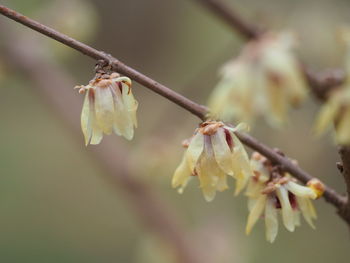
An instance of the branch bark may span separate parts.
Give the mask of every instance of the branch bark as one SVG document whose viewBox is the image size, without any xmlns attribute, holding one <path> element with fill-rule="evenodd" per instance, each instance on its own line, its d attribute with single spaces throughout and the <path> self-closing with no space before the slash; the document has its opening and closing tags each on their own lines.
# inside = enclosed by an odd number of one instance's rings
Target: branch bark
<svg viewBox="0 0 350 263">
<path fill-rule="evenodd" d="M 20 14 L 15 11 L 1 5 L 0 6 L 0 13 L 7 17 L 20 23 L 32 29 L 58 41 L 96 60 L 105 60 L 111 64 L 114 70 L 127 76 L 155 92 L 187 110 L 198 117 L 202 120 L 205 120 L 208 112 L 207 107 L 200 105 L 181 95 L 154 80 L 131 68 L 105 52 L 97 50 L 50 28 Z M 262 144 L 252 137 L 246 134 L 239 133 L 238 135 L 242 142 L 254 150 L 259 152 L 269 158 L 273 161 L 283 166 L 285 170 L 290 172 L 294 177 L 305 183 L 312 177 L 299 167 L 291 163 L 287 157 L 282 157 L 276 154 L 274 150 Z M 346 200 L 329 187 L 326 187 L 325 200 L 335 206 L 336 208 L 341 209 L 344 207 Z M 346 222 L 350 225 L 350 220 Z"/>
</svg>

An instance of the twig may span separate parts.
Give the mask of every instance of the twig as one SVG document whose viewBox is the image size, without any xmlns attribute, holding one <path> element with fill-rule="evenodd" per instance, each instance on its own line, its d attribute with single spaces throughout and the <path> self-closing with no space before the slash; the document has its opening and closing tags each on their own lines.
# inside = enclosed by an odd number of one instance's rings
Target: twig
<svg viewBox="0 0 350 263">
<path fill-rule="evenodd" d="M 348 146 L 341 146 L 339 149 L 339 153 L 342 161 L 341 168 L 341 172 L 344 178 L 346 184 L 348 200 L 342 212 L 344 214 L 341 216 L 348 218 L 350 218 L 350 203 L 349 199 L 350 195 L 350 147 Z"/>
<path fill-rule="evenodd" d="M 164 97 L 175 103 L 197 116 L 204 121 L 209 110 L 204 106 L 196 103 L 168 88 L 152 79 L 129 67 L 110 55 L 95 49 L 69 37 L 22 15 L 10 9 L 0 5 L 0 13 L 14 20 L 64 44 L 75 49 L 92 58 L 97 59 L 102 59 L 107 61 L 112 65 L 113 69 L 127 76 Z M 312 178 L 312 177 L 302 170 L 302 169 L 291 163 L 287 157 L 282 157 L 276 154 L 274 150 L 260 143 L 254 138 L 245 134 L 238 134 L 244 144 L 257 151 L 283 166 L 285 170 L 290 172 L 295 177 L 301 181 L 305 182 Z M 324 196 L 327 201 L 339 209 L 342 209 L 345 203 L 344 198 L 328 187 Z M 350 220 L 348 222 L 350 225 Z"/>
<path fill-rule="evenodd" d="M 179 219 L 175 213 L 170 210 L 163 198 L 160 198 L 152 188 L 130 174 L 127 153 L 128 151 L 114 141 L 96 148 L 92 147 L 86 152 L 92 155 L 92 159 L 98 163 L 102 168 L 107 179 L 121 190 L 123 195 L 137 214 L 139 220 L 173 248 L 179 262 L 194 263 L 201 262 L 197 253 L 186 238 L 183 230 L 179 225 Z M 73 134 L 81 134 L 79 125 L 76 121 L 73 112 L 79 111 L 77 97 L 71 96 L 69 89 L 60 89 L 63 87 L 74 87 L 74 81 L 58 66 L 52 63 L 48 63 L 47 59 L 40 52 L 36 52 L 37 46 L 33 43 L 24 37 L 14 39 L 8 34 L 5 43 L 5 57 L 10 65 L 22 71 L 34 82 L 38 93 L 46 98 L 55 113 L 60 117 L 67 128 L 73 130 Z"/>
</svg>

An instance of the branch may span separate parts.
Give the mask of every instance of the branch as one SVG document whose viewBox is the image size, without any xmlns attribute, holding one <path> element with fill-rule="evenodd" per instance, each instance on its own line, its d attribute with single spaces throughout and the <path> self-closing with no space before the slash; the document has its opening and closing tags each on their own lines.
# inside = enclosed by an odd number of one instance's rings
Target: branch
<svg viewBox="0 0 350 263">
<path fill-rule="evenodd" d="M 204 120 L 209 110 L 204 106 L 196 103 L 181 95 L 161 84 L 137 71 L 129 67 L 110 55 L 86 45 L 65 35 L 24 16 L 10 9 L 0 5 L 0 13 L 28 27 L 79 51 L 84 54 L 94 59 L 102 59 L 108 61 L 112 66 L 114 70 L 127 76 L 148 88 L 173 102 L 197 116 L 202 120 Z M 291 163 L 287 157 L 280 156 L 272 149 L 260 143 L 254 138 L 246 134 L 239 133 L 237 134 L 242 142 L 251 148 L 259 152 L 269 158 L 273 161 L 283 166 L 285 170 L 291 173 L 295 177 L 305 183 L 312 178 L 309 174 L 304 171 L 299 167 Z M 340 210 L 344 207 L 346 200 L 329 187 L 326 187 L 325 200 L 332 204 Z M 350 225 L 350 219 L 348 222 Z"/>
<path fill-rule="evenodd" d="M 259 30 L 256 26 L 247 22 L 241 17 L 231 8 L 221 0 L 195 0 L 205 5 L 208 9 L 214 13 L 222 20 L 228 24 L 233 31 L 238 32 L 248 40 L 251 40 L 259 38 L 262 35 L 263 31 Z M 343 82 L 345 77 L 343 72 L 340 69 L 328 71 L 324 73 L 320 74 L 316 74 L 306 67 L 301 63 L 301 67 L 310 86 L 312 92 L 316 98 L 322 101 L 326 100 L 329 93 L 332 89 L 337 87 Z"/>
<path fill-rule="evenodd" d="M 339 150 L 340 158 L 341 156 L 342 163 L 340 167 L 341 172 L 344 178 L 346 185 L 348 200 L 343 210 L 344 215 L 343 216 L 347 218 L 350 218 L 350 203 L 349 199 L 350 195 L 350 147 L 348 146 L 341 146 Z"/>
</svg>

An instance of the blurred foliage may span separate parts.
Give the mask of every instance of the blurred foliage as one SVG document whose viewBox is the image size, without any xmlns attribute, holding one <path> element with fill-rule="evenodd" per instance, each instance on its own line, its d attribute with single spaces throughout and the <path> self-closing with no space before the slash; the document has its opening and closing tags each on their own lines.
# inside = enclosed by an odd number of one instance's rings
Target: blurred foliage
<svg viewBox="0 0 350 263">
<path fill-rule="evenodd" d="M 76 141 L 63 122 L 48 106 L 45 97 L 40 96 L 29 79 L 13 69 L 1 84 L 0 113 L 0 190 L 0 262 L 9 262 L 171 262 L 171 255 L 140 223 L 119 191 L 107 182 L 97 163 L 86 154 L 89 149 L 84 147 L 83 140 Z M 228 191 L 219 195 L 212 203 L 206 203 L 197 187 L 191 184 L 182 196 L 170 187 L 171 176 L 183 153 L 180 142 L 192 134 L 198 120 L 177 106 L 135 84 L 134 93 L 140 103 L 139 124 L 134 142 L 127 144 L 132 150 L 131 156 L 137 176 L 156 185 L 158 192 L 174 211 L 186 221 L 186 233 L 194 238 L 193 247 L 207 255 L 221 255 L 212 262 L 282 262 L 348 262 L 348 227 L 340 221 L 333 208 L 321 200 L 316 204 L 319 215 L 315 232 L 304 223 L 293 234 L 282 230 L 273 246 L 265 241 L 263 222 L 260 222 L 248 238 L 243 234 L 247 215 L 246 200 L 243 196 L 236 198 Z M 219 20 L 193 1 L 132 0 L 128 1 L 83 1 L 70 17 L 77 22 L 66 21 L 63 11 L 67 7 L 57 7 L 56 14 L 45 16 L 43 9 L 55 13 L 54 1 L 32 0 L 9 0 L 4 3 L 32 17 L 46 22 L 58 29 L 89 42 L 94 34 L 93 46 L 112 54 L 143 72 L 200 103 L 205 103 L 212 88 L 217 81 L 217 70 L 226 60 L 239 52 L 242 40 Z M 350 3 L 344 0 L 268 1 L 247 0 L 243 2 L 229 1 L 248 19 L 274 29 L 291 28 L 300 33 L 302 59 L 317 69 L 343 65 L 340 49 L 334 38 L 335 28 L 349 22 Z M 340 191 L 344 191 L 342 179 L 335 167 L 338 156 L 330 138 L 317 140 L 312 137 L 311 124 L 318 107 L 311 101 L 301 109 L 293 111 L 289 128 L 279 131 L 272 130 L 263 123 L 259 123 L 253 135 L 273 147 L 278 146 L 293 158 L 297 158 L 301 166 Z M 70 50 L 61 62 L 63 68 L 76 78 L 76 84 L 85 83 L 91 78 L 94 62 Z M 36 48 L 54 50 L 51 43 L 40 36 L 43 45 Z M 80 112 L 72 112 L 78 123 Z M 38 33 L 29 31 L 28 36 L 34 36 Z M 69 8 L 71 1 L 64 1 Z M 123 140 L 114 136 L 112 140 Z M 78 14 L 87 10 L 87 14 Z"/>
</svg>

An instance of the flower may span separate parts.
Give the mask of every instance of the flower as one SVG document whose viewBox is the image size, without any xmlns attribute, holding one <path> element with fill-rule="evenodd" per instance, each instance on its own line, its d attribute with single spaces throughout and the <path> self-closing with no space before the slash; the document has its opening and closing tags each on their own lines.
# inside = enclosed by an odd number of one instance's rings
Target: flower
<svg viewBox="0 0 350 263">
<path fill-rule="evenodd" d="M 331 93 L 329 98 L 327 102 L 323 105 L 316 120 L 314 131 L 318 136 L 325 132 L 330 125 L 334 123 L 335 131 L 334 137 L 337 143 L 344 145 L 350 145 L 350 81 L 348 80 L 343 87 L 335 90 Z"/>
<path fill-rule="evenodd" d="M 180 164 L 173 175 L 172 184 L 173 188 L 180 187 L 178 192 L 182 193 L 189 181 L 191 176 L 199 178 L 201 188 L 206 200 L 211 201 L 215 197 L 216 191 L 223 191 L 228 188 L 227 181 L 227 175 L 234 177 L 237 180 L 235 194 L 237 194 L 243 189 L 251 175 L 251 170 L 249 164 L 249 158 L 243 146 L 234 133 L 235 131 L 243 129 L 247 125 L 241 124 L 234 128 L 228 127 L 221 122 L 213 121 L 207 121 L 201 124 L 195 132 L 192 138 L 183 144 L 187 149 Z"/>
<path fill-rule="evenodd" d="M 257 40 L 249 42 L 243 50 L 238 58 L 227 63 L 220 71 L 221 79 L 211 95 L 208 103 L 213 117 L 218 118 L 228 121 L 233 119 L 246 122 L 252 122 L 257 115 L 263 115 L 272 126 L 280 126 L 286 122 L 288 110 L 291 106 L 296 106 L 300 104 L 306 96 L 307 92 L 306 84 L 299 66 L 298 62 L 293 53 L 293 49 L 296 44 L 296 38 L 290 33 L 282 33 L 278 34 L 270 33 L 266 33 Z"/>
<path fill-rule="evenodd" d="M 118 73 L 114 73 L 110 74 L 99 74 L 97 77 L 90 81 L 88 85 L 74 87 L 79 89 L 79 93 L 86 93 L 84 103 L 81 115 L 81 125 L 85 140 L 85 144 L 98 144 L 102 141 L 103 133 L 111 135 L 112 131 L 118 135 L 122 136 L 129 140 L 133 139 L 134 131 L 134 127 L 137 127 L 137 121 L 136 112 L 138 105 L 137 101 L 135 100 L 131 91 L 131 80 L 126 77 L 120 77 Z"/>
<path fill-rule="evenodd" d="M 293 178 L 288 174 L 281 171 L 277 166 L 273 166 L 265 157 L 257 153 L 253 153 L 251 160 L 251 164 L 254 175 L 250 180 L 247 189 L 246 194 L 249 198 L 248 203 L 248 207 L 250 211 L 247 222 L 246 229 L 246 233 L 249 234 L 255 224 L 262 215 L 265 219 L 266 235 L 266 239 L 272 243 L 276 238 L 278 231 L 278 213 L 281 213 L 284 226 L 292 233 L 296 226 L 300 226 L 300 213 L 312 228 L 315 228 L 313 221 L 317 217 L 315 209 L 311 201 L 321 196 L 324 190 L 324 186 L 319 180 L 315 179 L 310 180 L 307 186 L 302 186 Z"/>
<path fill-rule="evenodd" d="M 339 35 L 340 39 L 346 48 L 345 67 L 345 74 L 346 72 L 345 80 L 342 85 L 335 89 L 331 91 L 326 102 L 322 107 L 317 117 L 314 128 L 315 134 L 318 136 L 325 132 L 329 126 L 334 125 L 335 131 L 334 135 L 335 141 L 339 144 L 346 145 L 350 145 L 350 77 L 350 30 L 344 28 L 340 30 Z"/>
</svg>

